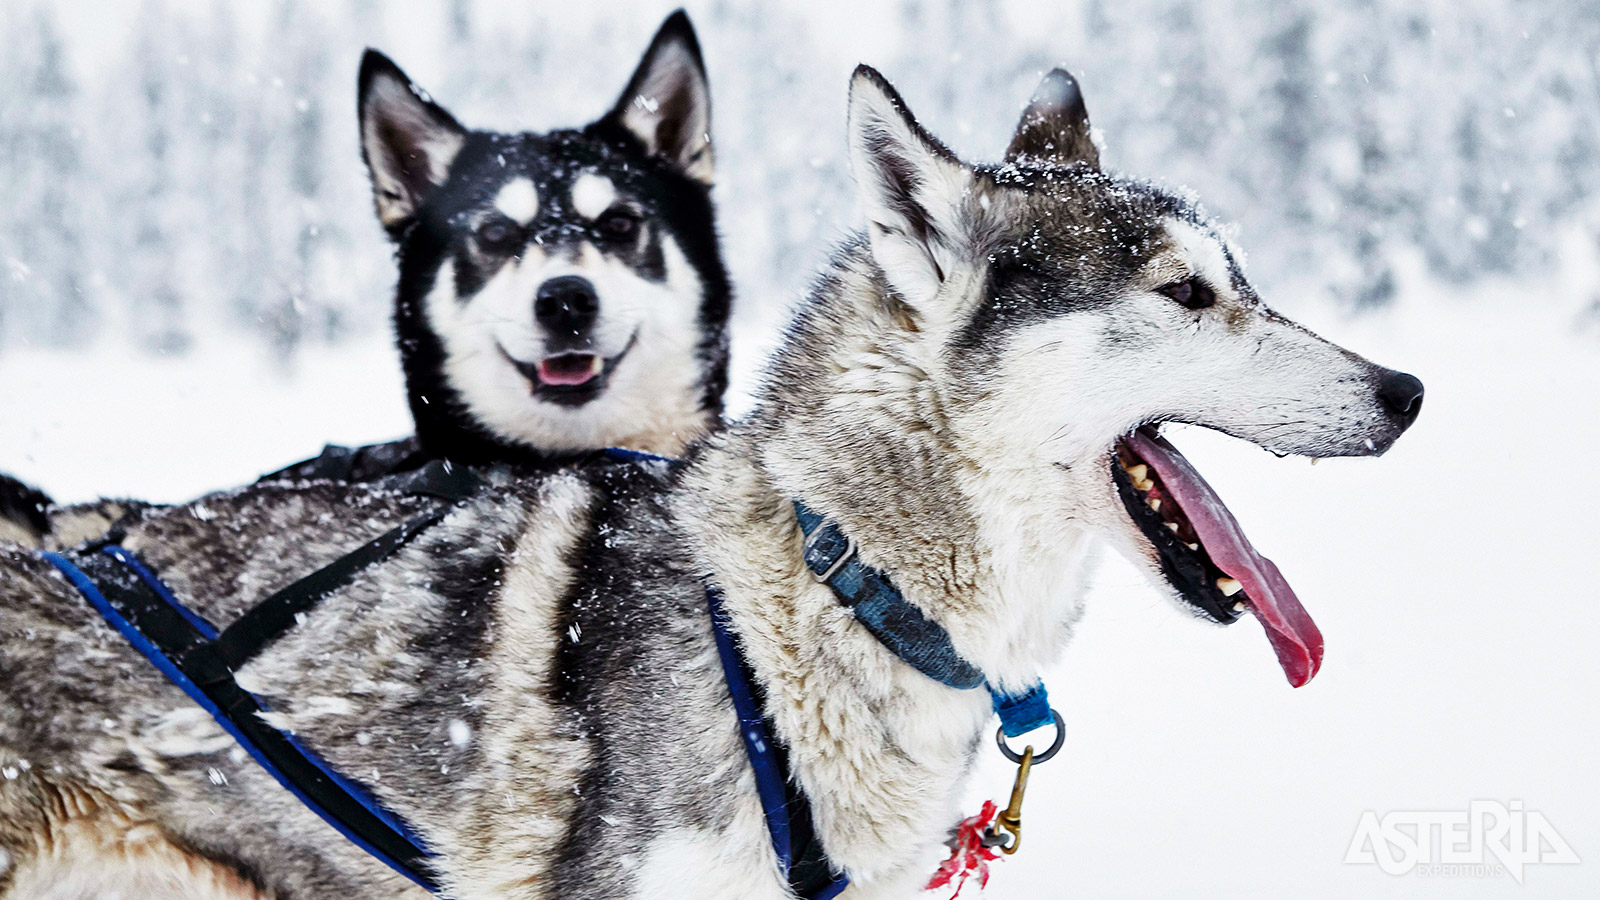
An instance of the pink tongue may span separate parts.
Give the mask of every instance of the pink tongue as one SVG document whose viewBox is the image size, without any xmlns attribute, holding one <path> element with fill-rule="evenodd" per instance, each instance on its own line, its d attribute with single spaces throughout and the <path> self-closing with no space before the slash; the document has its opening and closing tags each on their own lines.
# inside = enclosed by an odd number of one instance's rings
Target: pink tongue
<svg viewBox="0 0 1600 900">
<path fill-rule="evenodd" d="M 1274 563 L 1254 550 L 1231 512 L 1190 463 L 1172 445 L 1149 429 L 1138 429 L 1127 439 L 1134 452 L 1155 470 L 1166 493 L 1170 495 L 1189 520 L 1213 564 L 1242 584 L 1247 606 L 1263 626 L 1289 681 L 1295 688 L 1307 684 L 1320 668 L 1324 648 L 1322 635 Z"/>
<path fill-rule="evenodd" d="M 594 357 L 588 354 L 568 354 L 540 360 L 537 368 L 540 381 L 549 385 L 572 386 L 584 384 L 595 377 L 592 369 Z"/>
</svg>

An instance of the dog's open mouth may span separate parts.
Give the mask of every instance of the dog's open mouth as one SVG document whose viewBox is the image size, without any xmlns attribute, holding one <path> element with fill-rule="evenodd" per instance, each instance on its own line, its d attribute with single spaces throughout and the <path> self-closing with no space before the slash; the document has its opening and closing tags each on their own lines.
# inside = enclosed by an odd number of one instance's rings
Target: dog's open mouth
<svg viewBox="0 0 1600 900">
<path fill-rule="evenodd" d="M 541 359 L 534 367 L 534 376 L 541 385 L 549 387 L 574 387 L 584 385 L 600 377 L 605 370 L 606 362 L 602 356 L 585 353 L 566 353 Z"/>
<path fill-rule="evenodd" d="M 550 355 L 533 362 L 523 362 L 512 357 L 501 347 L 501 353 L 529 383 L 532 393 L 538 397 L 560 405 L 580 406 L 600 396 L 616 366 L 632 347 L 634 342 L 630 340 L 620 353 L 608 358 L 597 354 L 585 352 L 566 352 Z"/>
<path fill-rule="evenodd" d="M 1255 550 L 1226 506 L 1189 462 L 1150 425 L 1136 430 L 1117 443 L 1111 466 L 1115 483 L 1130 515 L 1157 550 L 1165 576 L 1188 602 L 1217 622 L 1230 623 L 1248 609 L 1261 622 L 1291 685 L 1306 685 L 1319 670 L 1323 654 L 1323 637 L 1274 563 Z"/>
</svg>

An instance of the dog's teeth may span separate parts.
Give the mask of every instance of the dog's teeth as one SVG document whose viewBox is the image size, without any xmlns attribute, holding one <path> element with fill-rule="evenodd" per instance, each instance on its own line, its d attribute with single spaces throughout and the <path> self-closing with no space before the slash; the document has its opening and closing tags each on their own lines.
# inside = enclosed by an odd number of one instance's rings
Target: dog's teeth
<svg viewBox="0 0 1600 900">
<path fill-rule="evenodd" d="M 1310 465 L 1314 467 L 1319 463 L 1321 458 L 1313 457 L 1310 461 Z"/>
<path fill-rule="evenodd" d="M 1175 522 L 1165 522 L 1164 525 L 1170 531 L 1174 533 L 1178 532 L 1180 528 L 1179 524 Z"/>
<path fill-rule="evenodd" d="M 1161 507 L 1161 500 L 1158 498 L 1150 498 L 1147 502 L 1150 508 L 1154 511 L 1159 511 Z"/>
<path fill-rule="evenodd" d="M 1223 577 L 1216 580 L 1216 585 L 1219 590 L 1225 596 L 1230 597 L 1238 593 L 1242 590 L 1242 584 L 1236 579 L 1229 577 Z"/>
<path fill-rule="evenodd" d="M 1238 612 L 1244 612 L 1247 607 L 1243 601 L 1236 601 L 1232 607 L 1233 611 Z"/>
<path fill-rule="evenodd" d="M 603 371 L 605 363 L 602 357 L 597 355 L 592 358 L 590 369 L 590 375 L 599 375 Z"/>
<path fill-rule="evenodd" d="M 1192 551 L 1197 551 L 1200 549 L 1200 545 L 1197 543 L 1186 543 L 1187 548 Z"/>
<path fill-rule="evenodd" d="M 1151 480 L 1147 478 L 1134 480 L 1134 486 L 1139 490 L 1143 492 L 1147 492 L 1151 490 L 1155 487 L 1155 483 Z"/>
<path fill-rule="evenodd" d="M 1125 469 L 1133 482 L 1137 483 L 1146 480 L 1148 472 L 1148 466 L 1144 464 L 1138 464 Z"/>
</svg>

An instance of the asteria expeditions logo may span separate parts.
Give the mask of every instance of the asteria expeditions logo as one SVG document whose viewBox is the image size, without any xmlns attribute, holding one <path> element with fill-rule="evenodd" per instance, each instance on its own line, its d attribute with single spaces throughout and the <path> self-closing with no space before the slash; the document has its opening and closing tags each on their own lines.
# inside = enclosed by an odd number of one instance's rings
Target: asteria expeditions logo
<svg viewBox="0 0 1600 900">
<path fill-rule="evenodd" d="M 1413 873 L 1421 877 L 1497 877 L 1508 874 L 1519 886 L 1529 865 L 1578 864 L 1581 859 L 1541 812 L 1525 810 L 1523 801 L 1473 800 L 1465 810 L 1431 810 L 1391 811 L 1379 816 L 1374 810 L 1363 813 L 1344 859 L 1344 863 L 1376 865 L 1388 875 L 1405 875 Z"/>
</svg>

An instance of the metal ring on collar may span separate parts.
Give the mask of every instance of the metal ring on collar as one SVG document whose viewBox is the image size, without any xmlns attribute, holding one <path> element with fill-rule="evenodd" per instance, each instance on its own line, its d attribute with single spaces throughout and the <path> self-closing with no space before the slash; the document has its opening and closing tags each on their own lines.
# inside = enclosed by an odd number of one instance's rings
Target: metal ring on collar
<svg viewBox="0 0 1600 900">
<path fill-rule="evenodd" d="M 1055 740 L 1044 752 L 1035 754 L 1032 759 L 1032 764 L 1040 764 L 1048 761 L 1056 755 L 1063 746 L 1065 737 L 1065 727 L 1063 718 L 1059 713 L 1052 709 L 1051 714 L 1056 732 Z M 997 729 L 996 740 L 1000 752 L 1012 763 L 1021 763 L 1023 756 L 1009 747 L 1003 728 Z"/>
</svg>

